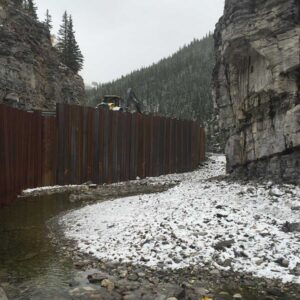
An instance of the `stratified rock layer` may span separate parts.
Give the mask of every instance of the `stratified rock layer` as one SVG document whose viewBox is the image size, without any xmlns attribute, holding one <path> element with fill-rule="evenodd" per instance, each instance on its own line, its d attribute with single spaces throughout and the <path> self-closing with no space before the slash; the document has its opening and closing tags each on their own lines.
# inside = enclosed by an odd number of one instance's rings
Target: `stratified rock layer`
<svg viewBox="0 0 300 300">
<path fill-rule="evenodd" d="M 300 2 L 296 0 L 268 0 L 264 1 L 244 0 L 226 0 L 224 14 L 216 26 L 215 37 L 215 45 L 217 62 L 214 72 L 214 98 L 220 117 L 220 126 L 228 137 L 226 148 L 227 168 L 229 172 L 241 173 L 251 176 L 267 176 L 277 180 L 282 179 L 300 184 L 300 37 Z"/>
<path fill-rule="evenodd" d="M 84 87 L 82 78 L 74 73 L 59 61 L 57 52 L 52 46 L 49 32 L 43 24 L 34 20 L 22 11 L 15 8 L 11 1 L 1 0 L 0 3 L 0 102 L 5 101 L 13 103 L 22 103 L 26 108 L 47 109 L 55 109 L 55 102 L 60 102 L 76 104 L 82 103 L 84 96 Z"/>
</svg>

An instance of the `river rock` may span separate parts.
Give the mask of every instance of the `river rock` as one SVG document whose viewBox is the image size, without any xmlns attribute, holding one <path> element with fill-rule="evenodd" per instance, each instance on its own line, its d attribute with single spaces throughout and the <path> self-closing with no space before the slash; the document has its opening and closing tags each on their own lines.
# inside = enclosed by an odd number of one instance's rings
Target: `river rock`
<svg viewBox="0 0 300 300">
<path fill-rule="evenodd" d="M 96 273 L 89 275 L 88 275 L 87 279 L 88 279 L 90 283 L 99 283 L 103 281 L 103 280 L 108 278 L 109 276 L 109 275 L 105 273 L 102 273 L 98 272 L 100 273 Z"/>
<path fill-rule="evenodd" d="M 300 42 L 299 35 L 300 25 L 299 20 L 300 2 L 293 0 L 267 0 L 263 1 L 243 0 L 226 0 L 224 14 L 217 25 L 214 36 L 215 40 L 216 62 L 213 77 L 213 96 L 219 117 L 220 126 L 227 138 L 226 151 L 228 172 L 255 178 L 266 177 L 276 181 L 283 180 L 300 184 L 300 104 L 299 100 L 300 88 Z"/>
<path fill-rule="evenodd" d="M 287 259 L 281 258 L 277 260 L 276 259 L 276 263 L 285 268 L 288 268 L 289 266 L 289 261 Z"/>
<path fill-rule="evenodd" d="M 283 225 L 282 230 L 285 232 L 300 232 L 300 222 L 293 223 L 287 222 Z"/>
<path fill-rule="evenodd" d="M 276 188 L 272 188 L 269 192 L 270 195 L 276 197 L 280 197 L 285 194 L 277 188 L 275 187 Z"/>
<path fill-rule="evenodd" d="M 295 206 L 290 208 L 292 209 L 290 210 L 296 211 L 300 211 L 300 206 Z"/>
<path fill-rule="evenodd" d="M 224 241 L 221 241 L 215 244 L 214 247 L 217 250 L 226 250 L 224 249 L 229 248 L 236 242 L 233 240 L 228 240 Z"/>
<path fill-rule="evenodd" d="M 101 286 L 107 289 L 109 293 L 110 291 L 110 293 L 114 290 L 115 286 L 114 283 L 108 279 L 104 279 L 101 283 Z"/>
</svg>

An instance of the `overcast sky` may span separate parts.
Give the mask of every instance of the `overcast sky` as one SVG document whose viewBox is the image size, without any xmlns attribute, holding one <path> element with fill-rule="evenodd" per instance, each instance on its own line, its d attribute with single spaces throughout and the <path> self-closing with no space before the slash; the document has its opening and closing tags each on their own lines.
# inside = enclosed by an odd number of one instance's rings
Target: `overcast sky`
<svg viewBox="0 0 300 300">
<path fill-rule="evenodd" d="M 88 0 L 84 1 L 80 0 L 36 0 L 40 19 L 44 19 L 45 12 L 48 7 L 53 19 L 53 33 L 57 33 L 63 13 L 66 9 L 73 17 L 77 40 L 85 58 L 85 65 L 81 73 L 87 85 L 94 81 L 103 83 L 117 78 L 143 66 L 147 66 L 175 52 L 182 46 L 189 43 L 195 38 L 201 38 L 214 29 L 215 24 L 223 13 L 224 0 Z"/>
</svg>

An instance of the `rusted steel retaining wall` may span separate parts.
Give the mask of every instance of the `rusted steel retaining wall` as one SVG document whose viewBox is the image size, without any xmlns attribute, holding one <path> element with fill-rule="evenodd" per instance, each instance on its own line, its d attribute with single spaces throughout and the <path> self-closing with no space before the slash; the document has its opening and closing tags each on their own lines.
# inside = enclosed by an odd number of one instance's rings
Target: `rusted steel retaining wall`
<svg viewBox="0 0 300 300">
<path fill-rule="evenodd" d="M 158 176 L 163 174 L 183 172 L 193 170 L 205 157 L 205 135 L 204 131 L 197 122 L 169 119 L 164 117 L 114 112 L 101 109 L 61 104 L 57 105 L 56 116 L 46 116 L 38 111 L 31 113 L 22 111 L 0 104 L 0 206 L 11 203 L 23 189 L 43 186 L 75 184 L 81 184 L 88 181 L 96 183 L 110 183 L 151 176 Z"/>
</svg>

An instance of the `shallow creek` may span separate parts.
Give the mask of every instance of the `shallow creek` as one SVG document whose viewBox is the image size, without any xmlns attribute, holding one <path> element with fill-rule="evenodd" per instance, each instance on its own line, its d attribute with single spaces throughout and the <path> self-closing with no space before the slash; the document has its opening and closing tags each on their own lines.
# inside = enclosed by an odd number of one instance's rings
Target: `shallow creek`
<svg viewBox="0 0 300 300">
<path fill-rule="evenodd" d="M 74 208 L 82 206 L 82 204 L 77 202 L 72 204 L 69 200 L 69 194 L 61 195 L 44 196 L 24 199 L 18 199 L 13 205 L 3 208 L 0 212 L 0 283 L 8 295 L 9 299 L 52 299 L 58 296 L 67 296 L 74 277 L 78 277 L 78 272 L 74 273 L 72 262 L 68 259 L 60 256 L 50 241 L 47 221 L 53 217 L 61 213 Z M 86 275 L 83 275 L 82 282 L 86 281 Z M 76 278 L 77 281 L 81 279 Z"/>
<path fill-rule="evenodd" d="M 241 293 L 244 300 L 271 299 L 299 299 L 289 295 L 293 288 L 288 286 L 283 289 L 277 287 L 271 290 L 271 296 L 264 297 L 270 293 L 260 293 L 269 287 L 274 285 L 260 280 L 249 278 L 242 281 L 229 274 L 221 275 L 222 280 L 216 279 L 205 272 L 199 271 L 198 275 L 194 274 L 195 279 L 191 278 L 192 274 L 187 271 L 173 272 L 169 274 L 158 271 L 154 272 L 146 270 L 140 270 L 138 266 L 103 266 L 102 262 L 90 263 L 79 271 L 71 258 L 64 254 L 70 250 L 70 246 L 64 250 L 64 242 L 54 243 L 50 237 L 51 233 L 61 231 L 55 228 L 59 216 L 70 210 L 80 208 L 88 203 L 84 201 L 70 202 L 70 193 L 25 198 L 20 198 L 13 205 L 0 209 L 0 285 L 5 291 L 9 299 L 21 300 L 32 299 L 54 300 L 73 299 L 123 299 L 123 294 L 136 289 L 151 293 L 149 295 L 160 295 L 162 300 L 165 293 L 172 294 L 178 287 L 182 287 L 182 282 L 197 282 L 215 292 L 214 295 L 220 295 L 213 299 L 232 300 L 235 293 Z M 104 271 L 113 276 L 117 285 L 113 293 L 109 294 L 98 284 L 89 284 L 86 276 L 100 271 Z M 119 274 L 125 271 L 129 273 L 127 280 L 121 279 Z M 77 289 L 84 292 L 77 295 L 71 293 Z M 136 294 L 132 299 L 145 299 Z M 140 278 L 140 273 L 145 273 L 146 277 Z M 193 292 L 191 297 L 200 297 Z M 132 274 L 137 278 L 132 281 Z M 220 291 L 227 291 L 221 296 Z M 187 297 L 177 299 L 192 299 Z M 286 294 L 281 292 L 285 289 Z"/>
</svg>

